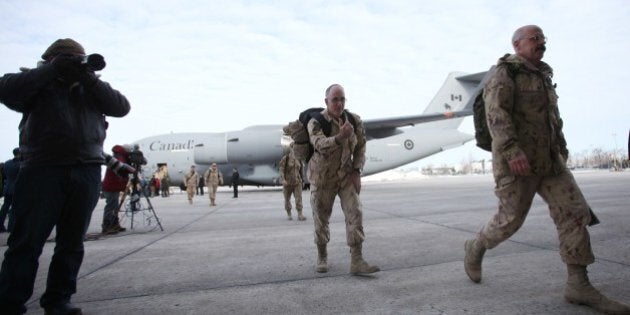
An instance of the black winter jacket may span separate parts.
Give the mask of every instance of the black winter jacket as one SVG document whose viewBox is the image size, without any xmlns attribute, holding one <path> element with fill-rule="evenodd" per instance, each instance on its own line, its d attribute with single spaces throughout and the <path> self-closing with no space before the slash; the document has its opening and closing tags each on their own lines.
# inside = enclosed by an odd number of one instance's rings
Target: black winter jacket
<svg viewBox="0 0 630 315">
<path fill-rule="evenodd" d="M 102 151 L 107 126 L 105 116 L 123 117 L 130 111 L 130 105 L 126 98 L 119 92 L 111 88 L 109 84 L 98 79 L 94 85 L 88 88 L 76 83 L 70 86 L 57 78 L 57 73 L 51 65 L 45 64 L 37 68 L 20 73 L 6 74 L 0 78 L 0 101 L 9 108 L 23 114 L 19 127 L 20 135 L 20 150 L 22 155 L 23 165 L 70 165 L 82 163 L 104 163 Z"/>
</svg>

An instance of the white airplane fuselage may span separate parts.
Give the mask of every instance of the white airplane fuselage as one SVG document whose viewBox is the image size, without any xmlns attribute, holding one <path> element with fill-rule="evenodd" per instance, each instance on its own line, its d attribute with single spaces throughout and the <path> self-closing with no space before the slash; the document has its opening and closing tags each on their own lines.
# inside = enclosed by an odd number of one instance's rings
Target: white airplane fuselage
<svg viewBox="0 0 630 315">
<path fill-rule="evenodd" d="M 287 150 L 291 140 L 282 134 L 282 125 L 254 126 L 240 131 L 220 133 L 189 133 L 167 134 L 146 138 L 136 142 L 149 163 L 143 167 L 143 173 L 146 177 L 158 170 L 159 166 L 166 165 L 173 185 L 178 185 L 192 165 L 196 165 L 197 172 L 203 174 L 211 163 L 217 163 L 228 184 L 234 167 L 238 169 L 242 183 L 258 185 L 275 185 L 279 183 L 278 163 Z M 451 147 L 460 145 L 472 139 L 471 135 L 460 132 L 456 129 L 436 129 L 429 126 L 441 122 L 434 122 L 411 127 L 400 128 L 402 132 L 396 135 L 380 139 L 368 140 L 366 148 L 366 161 L 363 172 L 364 175 L 374 174 L 401 166 L 442 151 Z"/>
<path fill-rule="evenodd" d="M 196 133 L 175 133 L 153 136 L 134 142 L 144 154 L 148 162 L 143 168 L 143 176 L 148 177 L 162 166 L 166 164 L 172 185 L 179 185 L 191 165 L 195 165 L 198 173 L 203 174 L 212 163 L 217 163 L 226 183 L 231 183 L 232 168 L 237 168 L 240 176 L 239 184 L 258 185 L 279 185 L 279 161 L 287 151 L 292 140 L 287 135 L 283 135 L 282 125 L 258 125 L 236 131 L 213 133 L 200 132 Z M 366 161 L 363 171 L 364 176 L 392 169 L 463 144 L 473 139 L 472 135 L 460 132 L 457 128 L 465 117 L 472 115 L 472 105 L 476 96 L 489 78 L 491 71 L 472 74 L 454 72 L 449 74 L 446 80 L 422 114 L 399 117 L 383 118 L 363 120 L 367 136 Z"/>
</svg>

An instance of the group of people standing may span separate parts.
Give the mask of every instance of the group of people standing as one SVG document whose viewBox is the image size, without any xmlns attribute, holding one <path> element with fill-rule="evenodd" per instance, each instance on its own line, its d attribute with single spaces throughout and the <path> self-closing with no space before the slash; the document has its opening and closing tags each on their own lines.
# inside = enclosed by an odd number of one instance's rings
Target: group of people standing
<svg viewBox="0 0 630 315">
<path fill-rule="evenodd" d="M 199 183 L 202 183 L 208 187 L 208 193 L 210 202 L 210 206 L 216 206 L 216 193 L 219 186 L 224 184 L 224 178 L 216 163 L 212 163 L 210 167 L 204 172 L 203 176 L 198 173 L 195 165 L 191 165 L 190 169 L 184 176 L 183 184 L 185 187 L 189 204 L 193 204 L 193 199 L 197 191 Z M 236 167 L 233 167 L 230 184 L 233 188 L 233 198 L 238 198 L 238 188 L 240 175 Z"/>
</svg>

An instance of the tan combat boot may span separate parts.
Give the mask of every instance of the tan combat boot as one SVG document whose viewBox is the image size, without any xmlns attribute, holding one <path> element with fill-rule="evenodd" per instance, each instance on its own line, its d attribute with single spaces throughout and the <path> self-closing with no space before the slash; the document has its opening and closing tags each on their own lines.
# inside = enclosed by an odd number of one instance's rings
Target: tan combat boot
<svg viewBox="0 0 630 315">
<path fill-rule="evenodd" d="M 215 202 L 215 198 L 211 198 L 211 206 L 216 206 Z"/>
<path fill-rule="evenodd" d="M 476 239 L 474 239 L 465 241 L 465 260 L 464 258 L 465 272 L 473 282 L 478 283 L 481 281 L 482 271 L 482 264 L 483 256 L 486 250 L 486 248 Z"/>
<path fill-rule="evenodd" d="M 302 210 L 298 210 L 298 220 L 301 221 L 305 221 L 306 219 L 307 218 L 303 215 Z"/>
<path fill-rule="evenodd" d="M 290 212 L 290 210 L 287 210 L 287 220 L 292 220 L 291 210 Z"/>
<path fill-rule="evenodd" d="M 371 266 L 363 259 L 362 254 L 362 244 L 351 247 L 351 260 L 350 273 L 354 275 L 369 274 L 374 273 L 380 271 L 380 268 L 377 266 Z"/>
<path fill-rule="evenodd" d="M 590 284 L 587 274 L 586 266 L 567 264 L 568 274 L 568 279 L 564 294 L 565 298 L 569 303 L 585 305 L 606 314 L 623 314 L 630 315 L 630 306 L 609 299 L 603 295 Z"/>
<path fill-rule="evenodd" d="M 328 271 L 327 258 L 327 251 L 326 244 L 317 244 L 318 254 L 317 262 L 316 267 L 316 271 L 319 273 L 325 273 Z"/>
</svg>

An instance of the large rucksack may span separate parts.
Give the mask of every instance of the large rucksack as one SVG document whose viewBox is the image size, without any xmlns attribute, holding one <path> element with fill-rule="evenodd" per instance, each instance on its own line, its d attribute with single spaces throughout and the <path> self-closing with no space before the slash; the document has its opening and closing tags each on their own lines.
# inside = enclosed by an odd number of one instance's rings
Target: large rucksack
<svg viewBox="0 0 630 315">
<path fill-rule="evenodd" d="M 486 117 L 485 104 L 483 97 L 484 89 L 481 89 L 475 99 L 473 106 L 473 117 L 475 129 L 475 133 L 476 145 L 483 150 L 490 151 L 492 150 L 492 138 L 488 128 Z M 503 63 L 507 66 L 508 74 L 513 80 L 520 69 L 518 65 L 513 63 Z M 506 58 L 509 54 L 501 58 L 502 59 Z"/>
<path fill-rule="evenodd" d="M 310 138 L 308 132 L 308 124 L 311 119 L 316 119 L 320 125 L 324 134 L 328 137 L 331 133 L 331 123 L 320 113 L 325 109 L 321 107 L 314 107 L 305 110 L 299 114 L 298 119 L 283 127 L 284 134 L 289 135 L 293 140 L 293 150 L 296 158 L 307 162 L 309 161 L 314 152 L 314 148 L 310 142 Z M 351 123 L 356 131 L 356 122 L 352 114 L 346 110 L 344 110 L 342 116 L 344 122 L 346 118 Z"/>
</svg>

